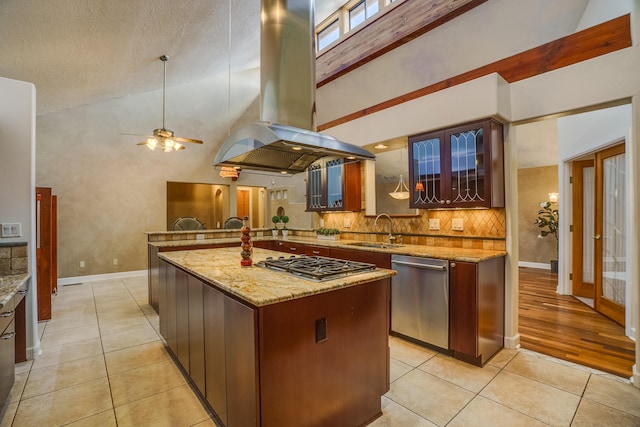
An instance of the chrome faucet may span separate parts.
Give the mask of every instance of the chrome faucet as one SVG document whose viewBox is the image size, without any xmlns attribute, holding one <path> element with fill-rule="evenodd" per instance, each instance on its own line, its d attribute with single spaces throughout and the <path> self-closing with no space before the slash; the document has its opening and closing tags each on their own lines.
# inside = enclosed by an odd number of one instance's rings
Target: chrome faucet
<svg viewBox="0 0 640 427">
<path fill-rule="evenodd" d="M 388 242 L 390 244 L 392 244 L 395 238 L 393 235 L 393 226 L 391 217 L 387 214 L 386 213 L 382 213 L 382 214 L 377 215 L 374 222 L 374 225 L 378 226 L 378 221 L 380 217 L 384 217 L 388 219 L 389 223 L 389 227 Z"/>
</svg>

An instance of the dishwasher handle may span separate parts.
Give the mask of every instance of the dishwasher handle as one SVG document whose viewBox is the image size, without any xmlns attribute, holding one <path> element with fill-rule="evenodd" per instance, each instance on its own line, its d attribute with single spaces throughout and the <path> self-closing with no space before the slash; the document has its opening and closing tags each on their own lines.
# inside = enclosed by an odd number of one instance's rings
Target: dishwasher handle
<svg viewBox="0 0 640 427">
<path fill-rule="evenodd" d="M 446 268 L 447 269 L 445 265 L 436 265 L 417 263 L 402 261 L 392 260 L 391 263 L 392 264 L 402 265 L 407 266 L 419 268 L 440 271 L 446 271 Z"/>
</svg>

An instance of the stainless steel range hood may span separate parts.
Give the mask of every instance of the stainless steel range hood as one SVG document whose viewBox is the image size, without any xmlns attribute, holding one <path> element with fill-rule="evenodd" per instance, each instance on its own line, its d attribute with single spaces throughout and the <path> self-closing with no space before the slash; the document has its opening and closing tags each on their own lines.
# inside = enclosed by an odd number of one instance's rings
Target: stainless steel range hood
<svg viewBox="0 0 640 427">
<path fill-rule="evenodd" d="M 375 159 L 374 155 L 361 147 L 340 141 L 332 137 L 315 132 L 315 55 L 314 0 L 261 0 L 261 121 L 242 127 L 233 133 L 225 140 L 214 161 L 214 166 L 230 166 L 245 169 L 294 174 L 305 171 L 310 164 L 325 156 L 335 156 L 350 159 Z"/>
</svg>

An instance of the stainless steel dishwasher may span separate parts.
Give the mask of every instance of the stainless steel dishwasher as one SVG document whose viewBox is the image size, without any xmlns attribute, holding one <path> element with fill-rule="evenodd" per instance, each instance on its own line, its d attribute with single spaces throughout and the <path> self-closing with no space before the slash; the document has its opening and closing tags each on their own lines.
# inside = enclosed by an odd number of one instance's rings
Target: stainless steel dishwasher
<svg viewBox="0 0 640 427">
<path fill-rule="evenodd" d="M 391 268 L 397 271 L 397 275 L 392 277 L 391 318 L 391 328 L 392 332 L 444 349 L 449 349 L 449 294 L 448 261 L 443 260 L 408 256 L 392 255 L 391 260 Z"/>
</svg>

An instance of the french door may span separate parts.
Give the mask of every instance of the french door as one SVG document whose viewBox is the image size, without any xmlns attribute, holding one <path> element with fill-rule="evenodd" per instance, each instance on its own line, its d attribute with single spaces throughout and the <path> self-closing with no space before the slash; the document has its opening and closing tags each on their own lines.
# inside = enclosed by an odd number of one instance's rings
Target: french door
<svg viewBox="0 0 640 427">
<path fill-rule="evenodd" d="M 572 240 L 573 253 L 572 278 L 572 295 L 587 298 L 595 300 L 595 285 L 594 266 L 595 258 L 594 245 L 595 207 L 595 176 L 594 159 L 580 161 L 574 161 L 572 173 L 573 179 L 573 212 L 572 223 L 573 227 Z"/>
<path fill-rule="evenodd" d="M 626 290 L 627 286 L 626 231 L 626 214 L 627 210 L 626 189 L 626 168 L 624 143 L 596 153 L 595 160 L 595 226 L 593 238 L 594 242 L 595 302 L 595 309 L 599 312 L 624 326 L 625 322 Z"/>
</svg>

